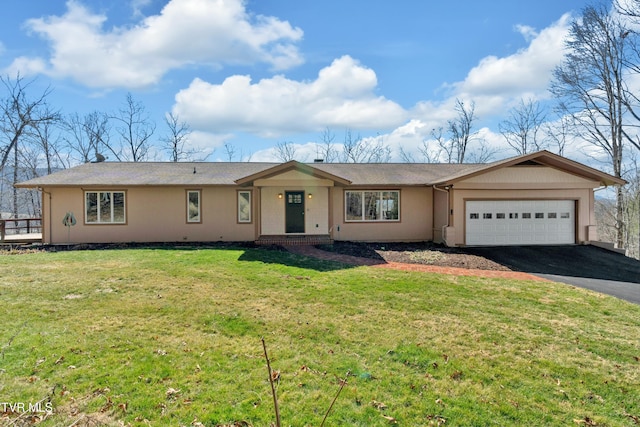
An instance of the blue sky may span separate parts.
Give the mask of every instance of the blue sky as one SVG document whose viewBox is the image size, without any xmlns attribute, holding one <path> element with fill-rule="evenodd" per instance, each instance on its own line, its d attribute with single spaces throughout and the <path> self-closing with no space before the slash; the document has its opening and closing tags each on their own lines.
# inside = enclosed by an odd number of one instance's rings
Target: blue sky
<svg viewBox="0 0 640 427">
<path fill-rule="evenodd" d="M 36 92 L 47 85 L 54 89 L 49 102 L 65 114 L 99 111 L 111 112 L 123 105 L 127 91 L 143 104 L 157 125 L 156 140 L 165 134 L 163 115 L 172 110 L 193 129 L 189 143 L 214 160 L 226 158 L 222 145 L 227 142 L 253 161 L 275 160 L 272 147 L 282 141 L 294 142 L 299 161 L 312 161 L 323 129 L 330 128 L 340 143 L 346 128 L 365 137 L 381 138 L 392 148 L 393 160 L 399 161 L 399 148 L 413 153 L 434 129 L 454 117 L 454 100 L 475 101 L 478 135 L 498 150 L 496 158 L 512 156 L 496 126 L 521 98 L 547 100 L 552 68 L 562 60 L 563 39 L 571 20 L 588 2 L 575 0 L 524 2 L 509 0 L 441 1 L 332 0 L 314 1 L 272 0 L 74 0 L 70 1 L 28 0 L 4 4 L 0 20 L 0 68 L 4 75 L 38 79 L 30 89 Z M 162 160 L 164 155 L 159 149 L 153 159 Z"/>
</svg>

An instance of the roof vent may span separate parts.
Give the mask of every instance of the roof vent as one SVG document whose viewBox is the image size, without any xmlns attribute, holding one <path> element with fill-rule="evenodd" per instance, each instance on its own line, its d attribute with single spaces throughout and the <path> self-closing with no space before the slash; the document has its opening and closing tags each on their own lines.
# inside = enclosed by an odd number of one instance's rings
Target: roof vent
<svg viewBox="0 0 640 427">
<path fill-rule="evenodd" d="M 527 160 L 522 162 L 521 162 L 514 165 L 515 166 L 542 166 L 544 165 L 540 163 L 535 161 L 536 160 Z"/>
</svg>

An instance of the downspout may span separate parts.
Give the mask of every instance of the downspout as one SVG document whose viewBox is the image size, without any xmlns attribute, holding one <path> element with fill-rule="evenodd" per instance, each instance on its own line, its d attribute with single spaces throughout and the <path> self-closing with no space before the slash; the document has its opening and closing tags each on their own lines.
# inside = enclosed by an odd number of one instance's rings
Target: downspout
<svg viewBox="0 0 640 427">
<path fill-rule="evenodd" d="M 43 219 L 42 223 L 43 245 L 45 240 L 44 237 L 45 230 L 49 233 L 49 237 L 48 241 L 50 245 L 52 242 L 51 226 L 52 220 L 52 202 L 51 204 L 52 197 L 51 193 L 44 190 L 43 188 L 37 187 L 37 189 L 41 191 L 43 195 L 42 201 L 44 205 L 44 195 L 47 194 L 49 198 L 48 205 L 48 218 L 49 226 L 45 228 L 45 222 Z"/>
<path fill-rule="evenodd" d="M 605 185 L 598 188 L 593 189 L 591 196 L 592 196 L 589 201 L 589 210 L 590 208 L 589 217 L 589 227 L 593 226 L 597 235 L 597 241 L 602 241 L 599 235 L 599 231 L 597 226 L 596 209 L 596 192 L 609 189 L 609 185 Z M 587 242 L 592 242 L 594 241 L 589 235 L 585 237 Z M 591 213 L 593 213 L 593 224 L 591 224 Z"/>
<path fill-rule="evenodd" d="M 446 214 L 446 225 L 442 227 L 441 232 L 442 240 L 445 244 L 446 246 L 446 235 L 444 229 L 450 226 L 450 195 L 449 188 L 451 187 L 445 187 L 445 189 L 438 188 L 435 184 L 432 187 L 436 190 L 442 192 L 446 194 L 447 205 Z M 435 221 L 435 212 L 433 216 L 434 218 Z"/>
</svg>

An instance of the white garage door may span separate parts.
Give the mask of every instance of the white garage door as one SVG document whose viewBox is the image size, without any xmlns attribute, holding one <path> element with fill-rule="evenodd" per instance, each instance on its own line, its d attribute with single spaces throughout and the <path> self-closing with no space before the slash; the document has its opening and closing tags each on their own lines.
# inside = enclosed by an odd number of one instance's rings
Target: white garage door
<svg viewBox="0 0 640 427">
<path fill-rule="evenodd" d="M 556 244 L 575 244 L 575 202 L 571 200 L 487 200 L 483 201 L 466 201 L 466 245 L 533 245 Z"/>
</svg>

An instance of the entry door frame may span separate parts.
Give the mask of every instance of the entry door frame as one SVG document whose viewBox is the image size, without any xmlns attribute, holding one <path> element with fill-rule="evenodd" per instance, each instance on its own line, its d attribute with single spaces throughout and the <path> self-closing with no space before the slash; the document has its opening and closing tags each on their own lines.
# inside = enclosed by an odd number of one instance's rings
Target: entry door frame
<svg viewBox="0 0 640 427">
<path fill-rule="evenodd" d="M 285 231 L 287 234 L 292 233 L 305 233 L 305 191 L 285 191 Z"/>
</svg>

